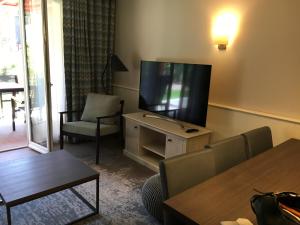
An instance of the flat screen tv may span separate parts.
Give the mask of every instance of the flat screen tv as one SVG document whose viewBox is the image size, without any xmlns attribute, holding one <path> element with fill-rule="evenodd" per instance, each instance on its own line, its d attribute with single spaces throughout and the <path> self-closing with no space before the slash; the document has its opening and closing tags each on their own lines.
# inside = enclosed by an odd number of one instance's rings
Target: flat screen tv
<svg viewBox="0 0 300 225">
<path fill-rule="evenodd" d="M 140 74 L 139 108 L 145 110 L 159 114 L 170 118 L 195 124 L 205 127 L 206 123 L 207 109 L 212 65 L 191 64 L 166 62 L 148 61 L 141 61 Z"/>
</svg>

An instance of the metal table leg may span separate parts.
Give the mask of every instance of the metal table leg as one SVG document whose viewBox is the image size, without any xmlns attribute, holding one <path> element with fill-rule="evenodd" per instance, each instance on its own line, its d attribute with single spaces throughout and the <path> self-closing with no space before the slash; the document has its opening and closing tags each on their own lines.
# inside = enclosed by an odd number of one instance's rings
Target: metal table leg
<svg viewBox="0 0 300 225">
<path fill-rule="evenodd" d="M 92 213 L 89 214 L 85 216 L 68 223 L 65 225 L 68 225 L 76 223 L 91 216 L 93 216 L 99 214 L 99 177 L 98 177 L 94 180 L 96 180 L 96 205 L 95 207 L 90 203 L 79 193 L 73 188 L 70 188 L 71 191 L 84 203 L 92 210 Z"/>
<path fill-rule="evenodd" d="M 8 225 L 11 225 L 11 214 L 10 207 L 8 206 L 6 206 L 7 215 L 7 219 Z"/>
<path fill-rule="evenodd" d="M 96 207 L 95 207 L 84 198 L 81 194 L 76 191 L 73 187 L 69 189 L 76 195 L 76 196 L 92 210 L 92 213 L 90 213 L 87 215 L 77 219 L 66 224 L 73 224 L 85 219 L 91 216 L 97 215 L 99 212 L 99 176 L 95 179 L 96 181 Z M 7 224 L 9 225 L 13 224 L 11 222 L 11 207 L 13 206 L 7 206 L 6 204 L 7 218 Z M 1 201 L 1 197 L 0 199 Z"/>
<path fill-rule="evenodd" d="M 96 180 L 96 212 L 98 215 L 99 211 L 99 176 Z"/>
</svg>

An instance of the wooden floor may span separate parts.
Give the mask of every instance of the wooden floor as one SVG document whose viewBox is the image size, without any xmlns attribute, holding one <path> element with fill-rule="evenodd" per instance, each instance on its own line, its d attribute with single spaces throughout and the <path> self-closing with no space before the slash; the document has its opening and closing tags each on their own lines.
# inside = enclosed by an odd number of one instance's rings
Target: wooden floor
<svg viewBox="0 0 300 225">
<path fill-rule="evenodd" d="M 0 155 L 0 163 L 3 162 L 10 160 L 15 160 L 29 156 L 31 156 L 39 154 L 39 153 L 28 148 L 23 148 L 21 149 L 13 150 L 1 152 Z"/>
</svg>

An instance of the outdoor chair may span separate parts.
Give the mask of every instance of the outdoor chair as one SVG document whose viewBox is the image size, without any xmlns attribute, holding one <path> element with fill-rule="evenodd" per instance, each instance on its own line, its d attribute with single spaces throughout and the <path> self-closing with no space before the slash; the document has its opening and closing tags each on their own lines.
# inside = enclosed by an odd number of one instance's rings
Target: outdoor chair
<svg viewBox="0 0 300 225">
<path fill-rule="evenodd" d="M 21 110 L 24 114 L 24 123 L 26 123 L 25 110 L 25 103 L 24 98 L 23 98 L 12 96 L 11 99 L 12 118 L 12 130 L 15 131 L 16 129 L 15 121 L 16 117 L 16 112 L 21 112 Z"/>
<path fill-rule="evenodd" d="M 18 76 L 16 75 L 0 75 L 0 82 L 6 83 L 7 82 L 11 82 L 18 83 Z M 9 102 L 10 100 L 11 94 L 3 93 L 0 92 L 0 99 L 1 109 L 3 109 L 3 102 Z M 4 96 L 8 96 L 6 95 L 10 96 L 7 98 L 3 98 Z"/>
</svg>

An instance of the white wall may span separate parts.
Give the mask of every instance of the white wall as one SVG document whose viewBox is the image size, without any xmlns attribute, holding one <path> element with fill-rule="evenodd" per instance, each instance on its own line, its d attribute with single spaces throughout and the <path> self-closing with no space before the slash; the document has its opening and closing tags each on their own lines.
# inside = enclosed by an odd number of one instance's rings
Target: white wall
<svg viewBox="0 0 300 225">
<path fill-rule="evenodd" d="M 207 127 L 213 130 L 215 140 L 232 135 L 263 125 L 271 125 L 275 143 L 279 143 L 291 137 L 300 137 L 300 66 L 299 62 L 300 56 L 300 28 L 298 24 L 300 17 L 298 10 L 300 6 L 300 0 L 254 0 L 250 1 L 230 0 L 153 0 L 149 1 L 141 0 L 118 0 L 117 23 L 116 51 L 129 69 L 129 73 L 119 73 L 115 75 L 114 83 L 116 84 L 114 91 L 125 98 L 125 111 L 132 112 L 137 110 L 139 79 L 139 63 L 140 59 L 149 60 L 167 60 L 179 62 L 208 63 L 213 65 L 210 95 L 210 106 L 208 112 Z M 218 51 L 212 40 L 212 19 L 222 9 L 229 9 L 235 11 L 239 16 L 239 30 L 234 42 L 229 45 L 227 51 Z M 283 118 L 278 120 L 260 115 L 267 115 Z M 215 107 L 215 103 L 223 107 Z M 249 111 L 257 115 L 246 113 Z"/>
</svg>

